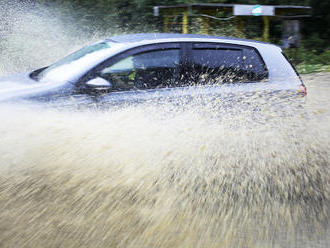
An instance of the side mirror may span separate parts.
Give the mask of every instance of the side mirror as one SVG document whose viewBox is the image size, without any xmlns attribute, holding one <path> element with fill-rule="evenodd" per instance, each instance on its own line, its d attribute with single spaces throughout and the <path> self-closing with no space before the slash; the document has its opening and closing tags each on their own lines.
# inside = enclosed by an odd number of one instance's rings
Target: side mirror
<svg viewBox="0 0 330 248">
<path fill-rule="evenodd" d="M 90 80 L 86 82 L 86 85 L 91 88 L 95 90 L 111 90 L 113 87 L 112 83 L 103 78 L 99 77 L 97 77 L 95 78 Z"/>
</svg>

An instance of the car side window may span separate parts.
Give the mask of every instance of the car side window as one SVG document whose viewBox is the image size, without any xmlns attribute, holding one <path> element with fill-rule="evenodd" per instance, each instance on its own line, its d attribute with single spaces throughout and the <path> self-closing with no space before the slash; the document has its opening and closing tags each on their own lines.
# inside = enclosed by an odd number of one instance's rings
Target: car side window
<svg viewBox="0 0 330 248">
<path fill-rule="evenodd" d="M 162 49 L 143 52 L 131 55 L 111 65 L 101 69 L 98 73 L 98 75 L 112 83 L 114 91 L 128 90 L 145 89 L 160 87 L 165 87 L 174 83 L 178 77 L 178 69 L 180 57 L 180 49 L 172 48 L 174 49 Z"/>
<path fill-rule="evenodd" d="M 234 83 L 238 83 L 255 81 L 259 81 L 266 78 L 267 74 L 264 63 L 255 50 L 239 47 L 224 46 L 212 44 L 211 45 L 200 43 L 194 43 L 192 50 L 192 74 L 196 84 L 211 84 Z"/>
</svg>

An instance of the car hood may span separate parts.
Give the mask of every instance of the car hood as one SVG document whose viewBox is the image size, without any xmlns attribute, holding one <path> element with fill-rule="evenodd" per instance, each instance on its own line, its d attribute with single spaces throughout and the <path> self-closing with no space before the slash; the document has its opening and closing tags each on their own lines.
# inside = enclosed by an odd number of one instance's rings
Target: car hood
<svg viewBox="0 0 330 248">
<path fill-rule="evenodd" d="M 8 76 L 0 78 L 0 102 L 5 101 L 16 99 L 22 97 L 33 95 L 52 89 L 56 88 L 64 84 L 63 82 L 59 83 L 49 82 L 48 83 L 42 82 L 38 82 L 33 80 L 29 77 L 29 73 L 20 73 Z"/>
</svg>

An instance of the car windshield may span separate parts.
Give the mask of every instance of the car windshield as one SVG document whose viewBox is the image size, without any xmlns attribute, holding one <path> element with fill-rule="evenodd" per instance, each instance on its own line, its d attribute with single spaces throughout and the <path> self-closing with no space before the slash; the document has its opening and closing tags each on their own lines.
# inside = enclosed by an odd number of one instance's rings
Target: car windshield
<svg viewBox="0 0 330 248">
<path fill-rule="evenodd" d="M 67 56 L 57 62 L 42 70 L 38 73 L 32 73 L 31 76 L 34 80 L 46 82 L 53 81 L 59 82 L 62 81 L 69 81 L 80 76 L 82 74 L 87 70 L 97 63 L 107 58 L 112 50 L 111 48 L 115 46 L 116 43 L 110 42 L 103 42 L 87 46 Z"/>
</svg>

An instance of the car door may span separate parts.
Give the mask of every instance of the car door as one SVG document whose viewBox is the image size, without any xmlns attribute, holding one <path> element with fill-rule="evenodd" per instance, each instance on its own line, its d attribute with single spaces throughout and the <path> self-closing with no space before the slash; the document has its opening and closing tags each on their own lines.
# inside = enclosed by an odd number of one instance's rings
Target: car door
<svg viewBox="0 0 330 248">
<path fill-rule="evenodd" d="M 257 50 L 252 47 L 226 43 L 194 42 L 190 44 L 190 49 L 188 61 L 188 65 L 193 84 L 203 86 L 199 88 L 199 95 L 203 95 L 203 99 L 221 99 L 222 105 L 227 105 L 231 107 L 240 102 L 248 100 L 253 95 L 257 92 L 261 92 L 267 88 L 268 71 L 262 58 Z"/>
<path fill-rule="evenodd" d="M 166 94 L 162 89 L 176 87 L 180 81 L 182 70 L 182 44 L 178 43 L 163 43 L 161 44 L 154 44 L 137 47 L 129 50 L 107 60 L 92 70 L 83 77 L 78 85 L 80 93 L 89 94 L 99 101 L 108 101 L 113 102 L 124 101 L 124 102 L 150 98 Z M 107 81 L 111 84 L 111 88 L 101 91 L 95 90 L 88 86 L 88 82 L 96 78 L 101 78 Z"/>
</svg>

